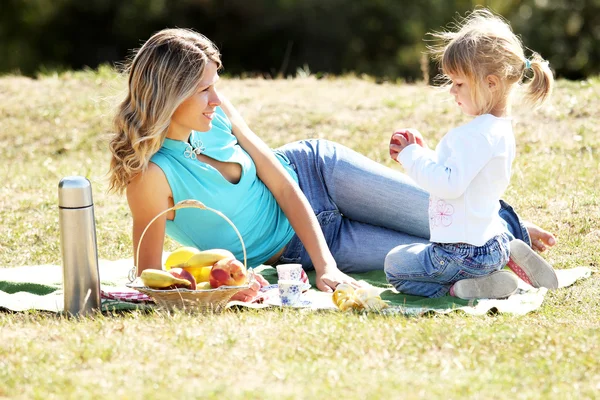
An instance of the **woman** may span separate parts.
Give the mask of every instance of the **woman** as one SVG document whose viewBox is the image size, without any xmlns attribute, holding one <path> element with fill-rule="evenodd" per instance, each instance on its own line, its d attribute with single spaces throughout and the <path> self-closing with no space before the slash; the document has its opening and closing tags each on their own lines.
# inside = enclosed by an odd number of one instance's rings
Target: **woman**
<svg viewBox="0 0 600 400">
<path fill-rule="evenodd" d="M 251 131 L 232 104 L 217 92 L 218 70 L 221 66 L 220 54 L 212 42 L 198 33 L 183 29 L 166 29 L 155 34 L 138 50 L 129 69 L 128 94 L 119 107 L 115 120 L 115 133 L 110 143 L 111 153 L 110 189 L 120 193 L 125 191 L 133 219 L 133 246 L 137 248 L 142 231 L 156 215 L 183 199 L 194 198 L 228 216 L 240 231 L 245 242 L 250 266 L 288 262 L 301 262 L 304 268 L 315 268 L 317 288 L 329 292 L 340 283 L 355 281 L 344 273 L 383 269 L 385 255 L 395 246 L 406 243 L 427 242 L 429 235 L 427 212 L 428 195 L 404 176 L 337 144 L 321 140 L 294 142 L 273 151 Z M 183 245 L 201 248 L 228 248 L 241 260 L 241 245 L 231 227 L 216 215 L 193 209 L 182 209 L 164 215 L 150 226 L 141 244 L 139 260 L 135 260 L 139 273 L 146 268 L 160 268 L 165 233 Z M 527 240 L 527 232 L 509 206 L 500 211 L 514 237 Z M 528 231 L 545 246 L 553 245 L 553 236 L 535 226 Z M 257 285 L 239 295 L 238 299 L 250 299 L 259 290 Z M 398 204 L 407 205 L 400 210 Z"/>
</svg>

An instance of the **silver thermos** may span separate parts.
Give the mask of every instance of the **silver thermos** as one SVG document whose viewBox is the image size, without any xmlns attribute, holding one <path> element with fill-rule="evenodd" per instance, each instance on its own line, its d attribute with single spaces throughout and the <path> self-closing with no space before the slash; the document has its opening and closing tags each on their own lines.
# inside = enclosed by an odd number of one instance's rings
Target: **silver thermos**
<svg viewBox="0 0 600 400">
<path fill-rule="evenodd" d="M 70 176 L 62 179 L 59 183 L 58 188 L 60 233 L 63 270 L 64 312 L 73 315 L 86 315 L 100 310 L 100 286 L 94 213 L 91 184 L 88 179 L 80 176 Z"/>
</svg>

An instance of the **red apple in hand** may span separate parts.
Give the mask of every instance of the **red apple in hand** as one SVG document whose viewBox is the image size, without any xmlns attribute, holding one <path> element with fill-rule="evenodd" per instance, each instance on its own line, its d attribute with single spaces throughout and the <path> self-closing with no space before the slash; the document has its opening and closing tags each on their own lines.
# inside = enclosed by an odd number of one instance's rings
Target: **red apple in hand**
<svg viewBox="0 0 600 400">
<path fill-rule="evenodd" d="M 392 136 L 392 140 L 391 138 L 392 143 L 396 144 L 401 145 L 400 140 L 396 137 L 394 136 L 398 134 L 403 136 L 407 141 L 409 140 L 408 137 L 407 133 L 404 131 L 397 131 L 399 132 L 395 132 Z"/>
<path fill-rule="evenodd" d="M 184 279 L 190 282 L 190 286 L 180 285 L 171 285 L 175 287 L 168 287 L 172 289 L 182 287 L 188 288 L 192 290 L 196 290 L 196 281 L 192 274 L 189 272 L 180 268 L 173 268 L 168 271 L 168 272 L 175 277 L 180 279 Z"/>
<path fill-rule="evenodd" d="M 390 141 L 391 144 L 401 145 L 400 139 L 395 135 L 402 135 L 405 139 L 407 142 L 409 139 L 409 137 L 407 133 L 410 130 L 401 130 L 403 131 L 398 131 L 393 134 Z M 420 133 L 418 131 L 414 130 L 410 131 L 413 135 L 415 139 L 416 144 L 422 147 L 424 147 L 424 143 Z"/>
<path fill-rule="evenodd" d="M 227 286 L 240 286 L 247 283 L 247 271 L 243 264 L 238 260 L 231 258 L 227 258 L 222 260 L 217 261 L 213 266 L 210 273 L 209 280 L 210 284 L 214 289 L 224 285 Z"/>
<path fill-rule="evenodd" d="M 391 136 L 390 141 L 390 145 L 395 145 L 400 146 L 402 145 L 398 136 L 399 135 L 400 135 L 404 136 L 407 141 L 408 139 L 406 133 L 402 132 L 396 132 Z M 397 157 L 399 153 L 398 151 L 394 150 L 392 150 L 391 146 L 390 146 L 389 153 L 391 158 L 396 161 L 398 162 Z"/>
</svg>

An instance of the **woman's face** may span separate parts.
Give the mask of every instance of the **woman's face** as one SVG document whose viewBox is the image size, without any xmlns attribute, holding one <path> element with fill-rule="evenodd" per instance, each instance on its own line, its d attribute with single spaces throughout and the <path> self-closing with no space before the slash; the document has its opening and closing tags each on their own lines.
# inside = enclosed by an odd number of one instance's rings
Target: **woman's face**
<svg viewBox="0 0 600 400">
<path fill-rule="evenodd" d="M 205 132 L 211 129 L 215 108 L 221 104 L 221 101 L 215 87 L 215 85 L 219 78 L 217 71 L 217 65 L 213 62 L 209 62 L 205 68 L 196 93 L 181 103 L 172 115 L 167 137 L 177 140 L 187 140 L 192 130 Z"/>
</svg>

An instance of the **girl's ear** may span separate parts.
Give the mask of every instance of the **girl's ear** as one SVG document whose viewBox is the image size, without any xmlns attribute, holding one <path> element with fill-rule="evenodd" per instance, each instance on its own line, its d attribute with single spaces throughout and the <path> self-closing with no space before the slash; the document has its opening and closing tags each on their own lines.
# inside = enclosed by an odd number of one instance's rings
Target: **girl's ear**
<svg viewBox="0 0 600 400">
<path fill-rule="evenodd" d="M 495 91 L 500 87 L 500 80 L 497 76 L 493 75 L 488 75 L 486 78 L 486 82 L 488 87 L 490 91 L 494 92 Z"/>
</svg>

